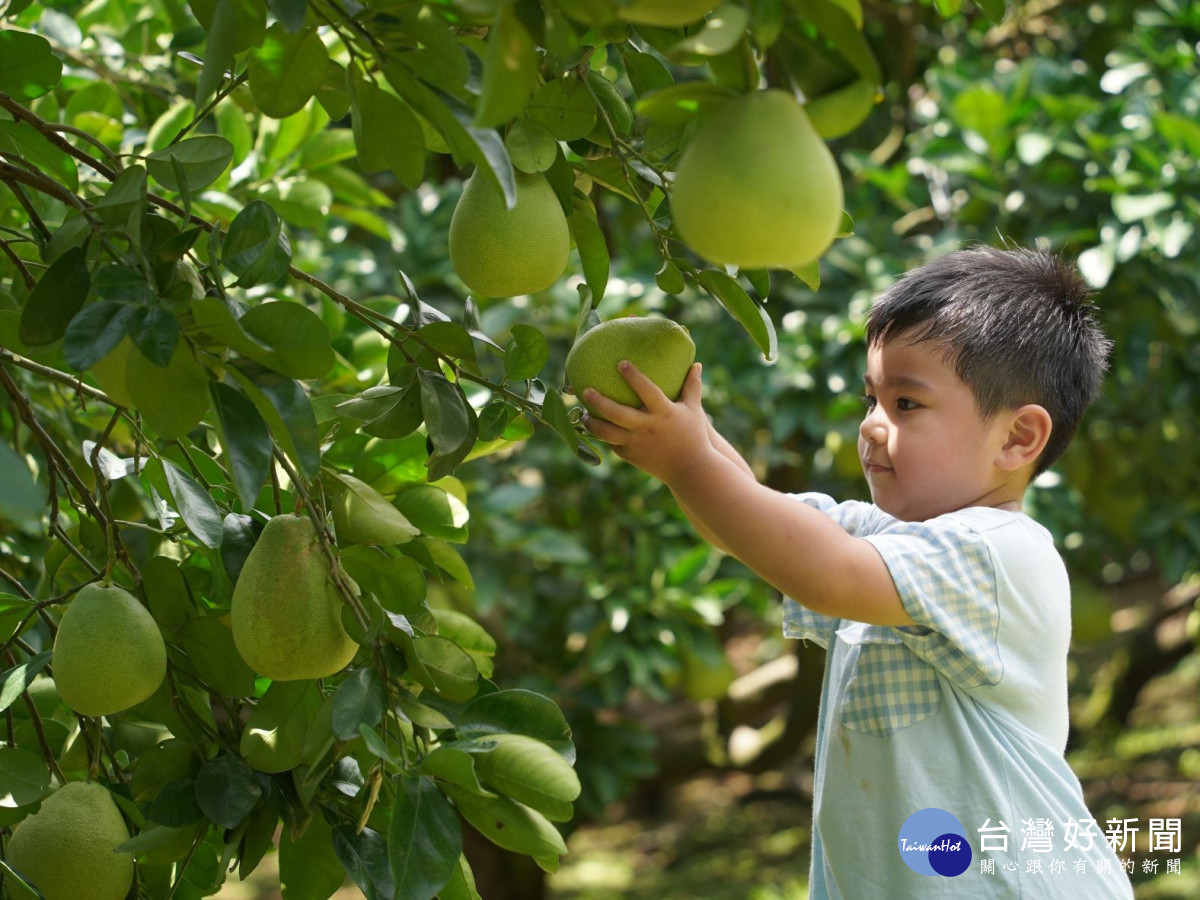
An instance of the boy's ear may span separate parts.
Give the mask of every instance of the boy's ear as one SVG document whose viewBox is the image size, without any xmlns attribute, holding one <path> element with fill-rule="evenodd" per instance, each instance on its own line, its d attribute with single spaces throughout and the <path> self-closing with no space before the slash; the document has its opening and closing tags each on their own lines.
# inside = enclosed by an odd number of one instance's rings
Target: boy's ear
<svg viewBox="0 0 1200 900">
<path fill-rule="evenodd" d="M 1045 408 L 1037 404 L 1027 404 L 1013 411 L 1009 419 L 1010 423 L 1007 438 L 999 454 L 998 465 L 1004 470 L 1015 471 L 1036 462 L 1046 445 L 1053 427 L 1051 416 Z"/>
</svg>

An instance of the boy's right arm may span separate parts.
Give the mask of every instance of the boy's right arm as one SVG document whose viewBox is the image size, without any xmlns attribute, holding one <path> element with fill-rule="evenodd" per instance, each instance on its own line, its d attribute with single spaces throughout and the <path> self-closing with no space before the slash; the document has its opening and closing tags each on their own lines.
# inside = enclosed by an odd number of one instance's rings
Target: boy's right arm
<svg viewBox="0 0 1200 900">
<path fill-rule="evenodd" d="M 733 446 L 715 429 L 710 421 L 708 425 L 708 436 L 714 448 L 740 468 L 749 477 L 757 482 L 757 478 L 749 465 Z M 673 490 L 672 493 L 678 505 L 703 539 L 719 550 L 729 555 L 734 555 L 724 543 L 694 515 Z"/>
</svg>

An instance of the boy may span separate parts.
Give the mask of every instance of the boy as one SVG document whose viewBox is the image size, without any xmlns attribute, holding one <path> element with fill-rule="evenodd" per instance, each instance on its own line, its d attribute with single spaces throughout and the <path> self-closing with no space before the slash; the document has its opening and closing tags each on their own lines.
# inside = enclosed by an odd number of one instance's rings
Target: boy
<svg viewBox="0 0 1200 900">
<path fill-rule="evenodd" d="M 866 411 L 857 442 L 873 502 L 837 502 L 821 494 L 784 495 L 759 484 L 739 454 L 710 426 L 701 405 L 701 367 L 695 364 L 675 404 L 631 365 L 620 368 L 645 405 L 637 410 L 589 393 L 587 400 L 607 421 L 587 418 L 588 428 L 623 458 L 665 483 L 702 536 L 743 562 L 786 595 L 785 635 L 814 641 L 827 649 L 816 750 L 810 897 L 817 898 L 1130 898 L 1133 893 L 1122 866 L 1084 802 L 1080 785 L 1065 760 L 1070 603 L 1067 573 L 1047 531 L 1020 512 L 1027 485 L 1059 457 L 1101 384 L 1110 345 L 1097 326 L 1086 287 L 1062 260 L 1041 252 L 982 248 L 951 253 L 908 273 L 874 302 L 867 325 Z"/>
</svg>

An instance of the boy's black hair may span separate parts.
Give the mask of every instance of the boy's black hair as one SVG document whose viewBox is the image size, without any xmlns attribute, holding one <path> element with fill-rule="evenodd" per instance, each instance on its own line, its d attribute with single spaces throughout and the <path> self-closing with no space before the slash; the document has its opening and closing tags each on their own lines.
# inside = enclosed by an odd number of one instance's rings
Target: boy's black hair
<svg viewBox="0 0 1200 900">
<path fill-rule="evenodd" d="M 1053 422 L 1050 438 L 1035 466 L 1034 478 L 1060 458 L 1086 410 L 1099 394 L 1112 344 L 1101 332 L 1089 289 L 1070 262 L 1050 253 L 1022 248 L 1005 250 L 981 247 L 949 253 L 905 274 L 873 302 L 866 326 L 867 346 L 882 345 L 899 336 L 917 342 L 931 341 L 944 346 L 950 364 L 973 392 L 979 412 L 986 419 L 1000 411 L 1036 402 L 1047 410 Z"/>
</svg>

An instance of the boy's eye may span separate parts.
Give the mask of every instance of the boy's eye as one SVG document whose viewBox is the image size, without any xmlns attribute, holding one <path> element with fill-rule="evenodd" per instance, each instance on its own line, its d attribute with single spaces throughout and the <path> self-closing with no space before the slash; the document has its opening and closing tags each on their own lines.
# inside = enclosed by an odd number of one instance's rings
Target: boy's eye
<svg viewBox="0 0 1200 900">
<path fill-rule="evenodd" d="M 876 398 L 870 395 L 863 395 L 859 397 L 861 403 L 868 411 L 874 408 L 876 402 Z"/>
<path fill-rule="evenodd" d="M 919 405 L 917 402 L 908 398 L 901 397 L 896 400 L 897 408 L 901 411 L 910 411 L 916 409 Z"/>
</svg>

